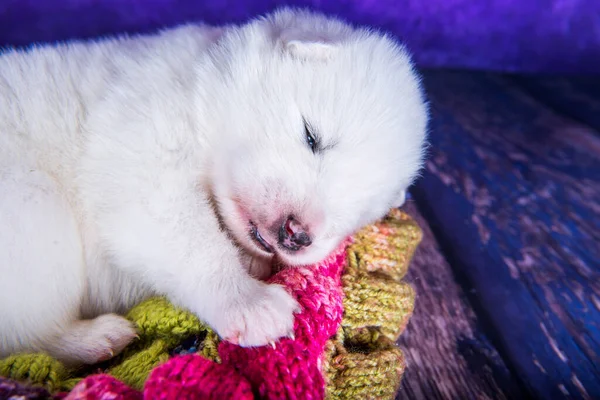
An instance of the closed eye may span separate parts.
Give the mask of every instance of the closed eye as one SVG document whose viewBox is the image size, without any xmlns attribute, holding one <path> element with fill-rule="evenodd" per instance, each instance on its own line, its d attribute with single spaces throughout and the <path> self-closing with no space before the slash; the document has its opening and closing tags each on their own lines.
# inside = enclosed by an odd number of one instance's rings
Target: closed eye
<svg viewBox="0 0 600 400">
<path fill-rule="evenodd" d="M 313 153 L 316 153 L 319 149 L 319 144 L 312 129 L 308 123 L 303 118 L 304 125 L 304 129 L 305 139 L 307 144 Z"/>
</svg>

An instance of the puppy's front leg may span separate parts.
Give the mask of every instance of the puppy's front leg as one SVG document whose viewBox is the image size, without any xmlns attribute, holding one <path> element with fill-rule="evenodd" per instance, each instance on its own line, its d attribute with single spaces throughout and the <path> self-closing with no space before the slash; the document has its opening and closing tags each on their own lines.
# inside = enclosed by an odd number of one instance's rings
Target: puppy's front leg
<svg viewBox="0 0 600 400">
<path fill-rule="evenodd" d="M 182 284 L 187 286 L 183 291 L 171 294 L 174 301 L 191 310 L 216 330 L 219 335 L 229 341 L 245 346 L 261 346 L 293 334 L 294 312 L 298 311 L 298 305 L 291 295 L 281 286 L 262 282 L 254 278 L 249 274 L 247 266 L 241 264 L 238 253 L 231 244 L 224 241 L 218 245 L 221 240 L 215 237 L 212 242 L 213 248 L 199 255 L 197 259 L 185 264 L 182 274 Z M 199 275 L 198 270 L 206 268 L 206 272 Z M 194 279 L 199 283 L 194 285 Z"/>
<path fill-rule="evenodd" d="M 239 251 L 220 228 L 214 212 L 206 198 L 200 193 L 191 191 L 178 195 L 172 191 L 165 193 L 158 191 L 142 201 L 121 207 L 103 222 L 103 226 L 111 229 L 102 236 L 110 238 L 110 246 L 117 265 L 127 269 L 141 277 L 158 292 L 167 295 L 171 301 L 191 311 L 213 328 L 221 337 L 244 346 L 260 346 L 292 334 L 295 314 L 299 305 L 282 286 L 263 283 L 251 277 L 246 267 L 242 265 Z"/>
</svg>

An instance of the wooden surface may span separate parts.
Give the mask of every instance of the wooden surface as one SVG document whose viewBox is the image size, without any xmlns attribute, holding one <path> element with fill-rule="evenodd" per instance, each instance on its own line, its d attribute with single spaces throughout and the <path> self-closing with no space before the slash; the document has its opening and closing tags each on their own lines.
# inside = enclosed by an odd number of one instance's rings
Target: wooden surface
<svg viewBox="0 0 600 400">
<path fill-rule="evenodd" d="M 451 269 L 441 253 L 438 245 L 426 221 L 422 218 L 413 202 L 408 202 L 404 208 L 419 224 L 423 230 L 424 236 L 405 279 L 415 287 L 417 294 L 414 315 L 398 343 L 403 350 L 407 361 L 407 369 L 397 399 L 514 399 L 523 398 L 523 393 L 517 380 L 508 369 L 483 332 L 463 289 L 456 281 Z"/>
<path fill-rule="evenodd" d="M 509 79 L 523 90 L 535 98 L 535 100 L 545 105 L 558 114 L 565 116 L 591 127 L 596 131 L 600 131 L 600 79 L 596 77 L 582 76 L 584 77 L 572 77 L 568 79 L 552 79 L 547 77 L 527 76 L 512 76 Z"/>
<path fill-rule="evenodd" d="M 588 84 L 583 91 L 565 81 L 528 87 L 511 78 L 493 75 L 462 72 L 431 71 L 424 74 L 433 114 L 430 157 L 424 175 L 413 190 L 414 198 L 434 233 L 459 285 L 467 296 L 481 328 L 510 372 L 504 375 L 500 367 L 491 372 L 495 379 L 479 386 L 481 394 L 495 392 L 494 385 L 505 388 L 501 375 L 506 377 L 512 392 L 511 376 L 516 378 L 526 395 L 541 399 L 567 398 L 580 399 L 600 398 L 600 135 L 594 128 L 595 114 L 584 113 L 585 98 L 598 99 Z M 485 349 L 487 344 L 478 331 L 459 321 L 473 318 L 467 307 L 441 292 L 442 303 L 433 303 L 423 291 L 441 287 L 435 281 L 433 286 L 420 288 L 416 306 L 440 316 L 447 315 L 436 306 L 460 314 L 455 321 L 449 316 L 428 327 L 422 313 L 416 316 L 414 328 L 429 336 L 430 344 L 417 347 L 419 339 L 415 337 L 409 353 L 423 365 L 445 352 L 461 329 Z M 429 373 L 425 367 L 409 369 L 403 393 L 442 389 L 447 383 L 425 383 L 417 389 L 416 379 Z M 539 88 L 568 87 L 560 101 L 560 92 L 537 99 L 536 94 L 545 93 Z M 564 115 L 559 112 L 562 103 L 571 105 Z M 426 351 L 426 347 L 436 347 L 445 349 Z M 502 389 L 496 397 L 508 396 Z"/>
</svg>

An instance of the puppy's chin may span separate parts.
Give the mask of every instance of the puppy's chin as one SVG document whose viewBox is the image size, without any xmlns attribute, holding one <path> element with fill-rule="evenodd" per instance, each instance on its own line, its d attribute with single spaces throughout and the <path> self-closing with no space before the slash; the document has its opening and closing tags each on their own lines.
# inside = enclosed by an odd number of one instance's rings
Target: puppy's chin
<svg viewBox="0 0 600 400">
<path fill-rule="evenodd" d="M 316 239 L 312 246 L 297 253 L 290 253 L 283 251 L 277 251 L 277 257 L 284 265 L 291 266 L 307 266 L 319 263 L 328 257 L 339 245 L 342 241 L 342 239 L 329 238 L 331 239 Z"/>
</svg>

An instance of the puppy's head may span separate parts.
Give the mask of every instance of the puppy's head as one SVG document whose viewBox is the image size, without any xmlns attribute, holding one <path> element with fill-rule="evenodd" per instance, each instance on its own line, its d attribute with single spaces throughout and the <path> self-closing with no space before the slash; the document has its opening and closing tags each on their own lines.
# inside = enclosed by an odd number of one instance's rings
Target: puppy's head
<svg viewBox="0 0 600 400">
<path fill-rule="evenodd" d="M 354 29 L 338 21 L 308 12 L 282 10 L 238 29 L 228 30 L 211 53 L 211 65 L 218 78 L 203 82 L 210 98 L 206 98 L 219 138 L 214 144 L 211 182 L 220 213 L 227 227 L 242 246 L 256 255 L 269 257 L 275 254 L 288 265 L 313 264 L 326 257 L 344 238 L 364 225 L 381 217 L 392 207 L 401 205 L 407 188 L 413 181 L 421 166 L 426 135 L 427 112 L 418 78 L 404 49 L 388 37 L 371 31 Z"/>
</svg>

